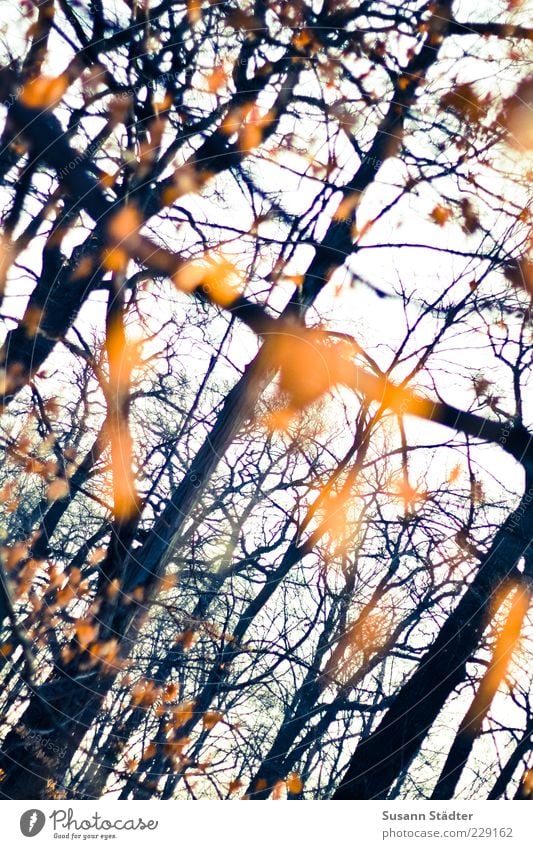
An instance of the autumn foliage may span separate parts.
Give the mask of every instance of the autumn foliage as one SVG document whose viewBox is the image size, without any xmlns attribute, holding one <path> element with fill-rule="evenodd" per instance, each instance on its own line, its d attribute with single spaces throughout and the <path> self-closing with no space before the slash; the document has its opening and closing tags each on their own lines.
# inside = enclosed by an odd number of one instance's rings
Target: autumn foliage
<svg viewBox="0 0 533 849">
<path fill-rule="evenodd" d="M 260 799 L 532 798 L 531 697 L 533 458 L 531 391 L 533 101 L 531 3 L 480 4 L 468 14 L 459 3 L 257 0 L 217 3 L 206 0 L 21 0 L 5 8 L 0 49 L 0 295 L 3 330 L 0 353 L 0 797 L 16 799 L 169 798 Z"/>
</svg>

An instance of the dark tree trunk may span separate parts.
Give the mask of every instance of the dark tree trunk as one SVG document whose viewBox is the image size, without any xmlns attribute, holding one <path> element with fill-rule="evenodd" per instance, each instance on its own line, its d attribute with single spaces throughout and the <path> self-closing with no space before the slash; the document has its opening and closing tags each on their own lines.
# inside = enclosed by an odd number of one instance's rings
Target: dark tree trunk
<svg viewBox="0 0 533 849">
<path fill-rule="evenodd" d="M 522 626 L 530 604 L 530 593 L 527 583 L 525 587 L 518 587 L 509 614 L 497 641 L 491 662 L 479 685 L 476 693 L 460 725 L 431 798 L 436 799 L 452 799 L 457 785 L 475 742 L 481 732 L 483 723 L 490 709 L 492 702 L 503 679 L 514 649 L 519 638 Z"/>
</svg>

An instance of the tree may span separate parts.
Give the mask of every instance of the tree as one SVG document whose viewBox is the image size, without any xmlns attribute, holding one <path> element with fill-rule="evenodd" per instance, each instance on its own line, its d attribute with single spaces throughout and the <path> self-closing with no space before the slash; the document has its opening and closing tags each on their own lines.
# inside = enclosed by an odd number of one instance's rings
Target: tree
<svg viewBox="0 0 533 849">
<path fill-rule="evenodd" d="M 6 798 L 91 798 L 115 788 L 123 798 L 230 796 L 312 798 L 479 797 L 529 793 L 527 751 L 531 722 L 524 667 L 530 625 L 533 445 L 527 395 L 531 355 L 531 229 L 526 176 L 531 167 L 531 80 L 526 3 L 510 3 L 466 19 L 453 3 L 211 2 L 166 0 L 138 3 L 44 0 L 21 4 L 7 24 L 1 69 L 3 225 L 0 283 L 6 329 L 0 354 L 3 406 L 1 614 L 3 698 L 0 792 Z M 25 33 L 19 53 L 11 53 L 13 30 Z M 497 783 L 486 774 L 491 762 L 500 764 Z"/>
</svg>

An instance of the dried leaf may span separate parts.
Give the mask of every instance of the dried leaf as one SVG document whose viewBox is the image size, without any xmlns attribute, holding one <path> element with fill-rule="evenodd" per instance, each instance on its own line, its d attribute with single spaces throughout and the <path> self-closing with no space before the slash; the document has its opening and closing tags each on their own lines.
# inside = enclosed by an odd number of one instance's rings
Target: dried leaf
<svg viewBox="0 0 533 849">
<path fill-rule="evenodd" d="M 98 626 L 86 620 L 81 619 L 76 621 L 75 626 L 75 630 L 76 636 L 81 648 L 85 650 L 90 643 L 94 641 L 98 633 Z"/>
<path fill-rule="evenodd" d="M 431 213 L 431 218 L 436 224 L 440 226 L 444 226 L 451 217 L 452 213 L 451 209 L 445 207 L 441 205 L 436 205 Z"/>
</svg>

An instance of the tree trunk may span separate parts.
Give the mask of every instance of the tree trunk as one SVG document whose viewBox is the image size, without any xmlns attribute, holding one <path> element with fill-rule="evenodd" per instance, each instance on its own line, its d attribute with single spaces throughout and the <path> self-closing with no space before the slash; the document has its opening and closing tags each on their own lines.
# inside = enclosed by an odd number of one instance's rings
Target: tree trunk
<svg viewBox="0 0 533 849">
<path fill-rule="evenodd" d="M 465 678 L 467 664 L 478 645 L 483 632 L 496 605 L 501 604 L 505 594 L 510 589 L 509 578 L 514 576 L 517 565 L 531 541 L 531 530 L 533 526 L 533 500 L 527 490 L 518 507 L 506 520 L 497 532 L 492 545 L 480 564 L 479 571 L 456 608 L 449 616 L 435 641 L 412 676 L 404 685 L 375 731 L 359 744 L 352 758 L 342 783 L 334 795 L 333 799 L 383 799 L 387 797 L 395 780 L 410 764 L 447 699 Z"/>
</svg>

